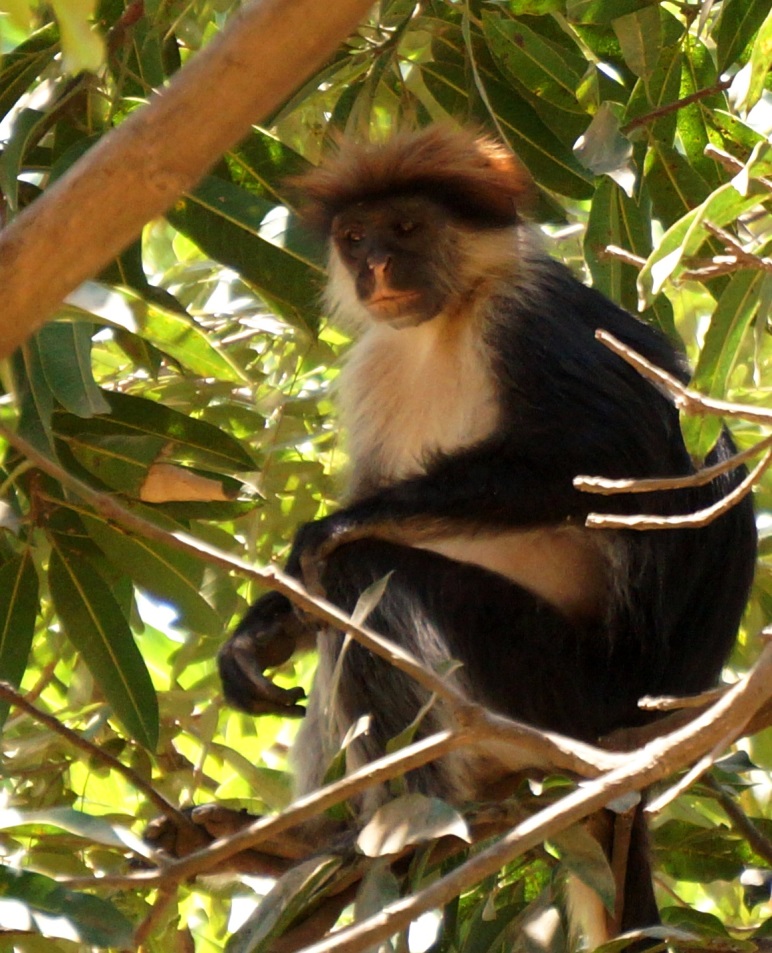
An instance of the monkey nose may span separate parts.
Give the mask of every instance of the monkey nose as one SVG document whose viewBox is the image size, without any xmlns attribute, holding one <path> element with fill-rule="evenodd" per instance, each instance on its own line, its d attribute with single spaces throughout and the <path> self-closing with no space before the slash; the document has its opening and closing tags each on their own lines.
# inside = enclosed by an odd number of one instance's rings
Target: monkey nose
<svg viewBox="0 0 772 953">
<path fill-rule="evenodd" d="M 390 256 L 381 254 L 369 256 L 367 260 L 367 265 L 369 269 L 374 275 L 378 279 L 382 278 L 386 275 L 390 268 L 391 259 Z"/>
</svg>

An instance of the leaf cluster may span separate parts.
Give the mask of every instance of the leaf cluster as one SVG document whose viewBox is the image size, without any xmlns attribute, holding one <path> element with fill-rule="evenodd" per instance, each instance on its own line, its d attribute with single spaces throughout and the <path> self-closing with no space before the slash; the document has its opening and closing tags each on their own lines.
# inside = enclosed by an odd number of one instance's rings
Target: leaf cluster
<svg viewBox="0 0 772 953">
<path fill-rule="evenodd" d="M 286 179 L 316 161 L 337 134 L 379 137 L 396 128 L 447 119 L 476 125 L 501 136 L 523 158 L 540 191 L 535 217 L 551 249 L 607 295 L 683 342 L 695 366 L 695 386 L 709 396 L 765 405 L 771 378 L 768 318 L 772 289 L 770 246 L 772 17 L 767 0 L 666 3 L 631 0 L 384 0 L 329 62 L 104 271 L 78 290 L 0 371 L 0 427 L 15 432 L 55 465 L 45 473 L 8 441 L 0 473 L 0 674 L 74 731 L 119 758 L 174 804 L 216 800 L 260 811 L 284 808 L 290 795 L 284 758 L 292 730 L 273 718 L 255 722 L 223 711 L 213 661 L 222 634 L 260 590 L 208 559 L 132 532 L 80 498 L 66 478 L 75 477 L 170 534 L 186 533 L 259 565 L 281 558 L 297 524 L 325 512 L 335 498 L 346 459 L 330 409 L 330 388 L 346 337 L 321 314 L 322 251 L 295 221 Z M 7 704 L 3 705 L 4 856 L 0 926 L 23 951 L 128 946 L 128 924 L 143 924 L 147 950 L 220 949 L 234 910 L 255 906 L 261 884 L 188 884 L 163 905 L 139 886 L 113 895 L 94 880 L 124 870 L 126 854 L 147 852 L 126 834 L 147 822 L 155 809 L 126 778 Z M 59 0 L 54 16 L 41 6 L 0 21 L 0 218 L 10 222 L 209 42 L 233 17 L 231 0 L 164 3 L 99 0 L 91 27 L 104 41 L 103 61 L 90 71 L 72 72 L 71 22 L 82 32 L 90 13 L 77 1 Z M 653 831 L 662 894 L 673 901 L 665 924 L 733 948 L 763 934 L 770 896 L 744 885 L 745 873 L 771 867 L 714 788 L 681 795 Z M 522 859 L 445 907 L 438 950 L 565 949 L 563 885 L 570 869 L 604 894 L 605 877 L 579 832 Z M 768 739 L 764 733 L 745 743 L 754 760 L 719 780 L 764 837 L 769 835 Z M 364 879 L 352 916 L 363 916 L 434 877 L 437 866 L 423 847 L 401 871 L 378 860 Z M 295 872 L 269 928 L 248 926 L 231 949 L 265 949 L 332 876 L 326 868 Z M 743 670 L 756 655 L 756 635 L 772 615 L 771 550 L 764 534 L 756 589 L 733 664 Z M 713 443 L 719 423 L 708 417 L 684 420 L 685 433 L 697 458 Z M 734 421 L 740 446 L 758 442 L 762 425 Z M 309 680 L 311 665 L 305 659 L 286 665 L 279 678 Z M 772 501 L 767 479 L 755 491 L 763 526 Z"/>
</svg>

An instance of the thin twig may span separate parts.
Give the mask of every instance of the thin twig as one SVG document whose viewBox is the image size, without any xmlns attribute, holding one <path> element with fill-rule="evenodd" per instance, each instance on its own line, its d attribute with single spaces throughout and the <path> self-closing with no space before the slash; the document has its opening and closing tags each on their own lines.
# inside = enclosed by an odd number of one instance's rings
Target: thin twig
<svg viewBox="0 0 772 953">
<path fill-rule="evenodd" d="M 662 117 L 677 111 L 686 106 L 721 92 L 729 88 L 732 81 L 730 77 L 719 81 L 710 86 L 694 92 L 686 96 L 657 108 L 643 115 L 633 119 L 621 128 L 622 135 L 627 135 L 635 129 L 653 122 Z"/>
<path fill-rule="evenodd" d="M 697 528 L 707 525 L 731 509 L 750 493 L 772 462 L 772 448 L 769 448 L 760 463 L 734 488 L 715 504 L 685 515 L 659 516 L 648 514 L 639 514 L 628 516 L 591 513 L 586 518 L 585 525 L 590 528 L 626 528 L 640 531 L 688 527 Z"/>
<path fill-rule="evenodd" d="M 584 492 L 599 495 L 634 494 L 686 488 L 700 487 L 713 481 L 716 477 L 737 468 L 772 446 L 772 434 L 744 451 L 734 454 L 730 458 L 686 476 L 664 478 L 622 479 L 617 480 L 594 476 L 579 476 L 574 479 L 574 486 Z"/>
<path fill-rule="evenodd" d="M 44 712 L 32 704 L 15 688 L 7 682 L 0 680 L 0 698 L 26 713 L 36 721 L 66 740 L 76 749 L 119 773 L 141 792 L 162 812 L 171 818 L 180 826 L 193 827 L 192 821 L 171 802 L 164 797 L 133 769 L 121 762 L 106 751 L 64 725 L 51 714 Z"/>
<path fill-rule="evenodd" d="M 703 416 L 707 415 L 739 418 L 761 424 L 772 425 L 772 410 L 710 398 L 688 387 L 672 375 L 653 364 L 637 352 L 626 345 L 613 335 L 603 330 L 597 330 L 594 337 L 637 370 L 641 375 L 654 383 L 662 386 L 670 394 L 678 408 L 688 413 Z"/>
<path fill-rule="evenodd" d="M 734 174 L 741 172 L 745 168 L 744 163 L 730 154 L 712 144 L 708 144 L 704 149 L 704 155 L 715 160 L 725 167 L 726 169 Z M 772 191 L 772 180 L 766 177 L 757 177 L 756 180 L 764 186 L 768 190 Z"/>
</svg>

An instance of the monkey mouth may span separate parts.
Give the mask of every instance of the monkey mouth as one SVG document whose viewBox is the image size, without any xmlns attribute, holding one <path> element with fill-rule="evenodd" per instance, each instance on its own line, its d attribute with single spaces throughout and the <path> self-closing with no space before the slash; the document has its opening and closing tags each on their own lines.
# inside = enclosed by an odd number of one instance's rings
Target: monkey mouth
<svg viewBox="0 0 772 953">
<path fill-rule="evenodd" d="M 389 291 L 387 292 L 379 292 L 367 301 L 367 307 L 375 316 L 387 319 L 400 316 L 411 310 L 413 305 L 419 302 L 421 297 L 420 293 L 415 291 Z"/>
</svg>

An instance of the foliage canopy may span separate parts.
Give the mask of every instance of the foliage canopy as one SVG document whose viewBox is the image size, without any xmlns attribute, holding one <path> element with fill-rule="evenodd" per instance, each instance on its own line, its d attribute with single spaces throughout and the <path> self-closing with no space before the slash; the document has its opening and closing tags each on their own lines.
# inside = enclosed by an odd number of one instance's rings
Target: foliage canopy
<svg viewBox="0 0 772 953">
<path fill-rule="evenodd" d="M 281 559 L 295 526 L 333 506 L 345 460 L 328 393 L 346 337 L 320 314 L 321 249 L 295 225 L 285 179 L 315 162 L 336 133 L 383 137 L 395 128 L 444 119 L 473 123 L 500 135 L 522 157 L 539 187 L 538 222 L 551 249 L 608 296 L 683 341 L 695 367 L 695 386 L 709 396 L 765 406 L 772 376 L 768 323 L 772 289 L 772 146 L 772 18 L 768 0 L 684 0 L 383 0 L 326 66 L 94 280 L 82 286 L 0 371 L 0 424 L 25 442 L 7 440 L 0 478 L 0 676 L 77 734 L 127 765 L 174 804 L 219 802 L 261 813 L 286 807 L 290 789 L 284 755 L 294 727 L 273 718 L 254 720 L 223 710 L 213 659 L 223 633 L 260 589 L 207 557 L 125 528 L 79 489 L 116 494 L 126 509 L 168 533 L 183 532 L 257 565 Z M 187 883 L 146 922 L 158 895 L 138 882 L 119 891 L 95 880 L 126 871 L 126 852 L 148 853 L 135 838 L 158 809 L 136 785 L 96 754 L 86 755 L 39 720 L 3 705 L 0 926 L 16 951 L 126 948 L 140 923 L 147 951 L 219 950 L 241 914 L 268 889 L 259 880 Z M 90 9 L 78 0 L 60 0 L 50 8 L 0 0 L 0 214 L 9 222 L 224 27 L 236 7 L 228 1 L 177 3 L 101 0 L 94 11 L 95 34 L 82 32 Z M 665 923 L 728 949 L 749 948 L 769 931 L 768 867 L 772 867 L 768 731 L 752 737 L 655 820 L 654 843 Z M 579 830 L 571 829 L 546 848 L 521 857 L 497 883 L 485 881 L 446 908 L 443 948 L 467 951 L 560 947 L 560 933 L 525 935 L 521 926 L 560 897 L 561 872 L 571 868 L 603 892 L 606 873 Z M 262 949 L 332 877 L 328 860 L 295 869 L 228 950 Z M 402 879 L 375 863 L 361 884 L 355 916 L 367 916 L 401 892 L 419 889 L 429 856 L 419 850 Z M 732 666 L 741 673 L 757 654 L 758 634 L 772 614 L 771 551 L 763 538 L 757 583 Z M 415 843 L 452 829 L 459 818 L 412 804 Z M 695 456 L 703 455 L 718 434 L 716 417 L 691 417 L 683 425 Z M 739 446 L 750 446 L 767 434 L 760 424 L 737 418 L 731 424 Z M 527 796 L 533 807 L 560 794 L 567 782 L 558 779 Z M 301 659 L 278 675 L 308 685 L 312 662 Z M 772 503 L 769 479 L 755 489 L 763 528 Z M 25 447 L 53 462 L 45 470 Z"/>
</svg>

